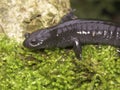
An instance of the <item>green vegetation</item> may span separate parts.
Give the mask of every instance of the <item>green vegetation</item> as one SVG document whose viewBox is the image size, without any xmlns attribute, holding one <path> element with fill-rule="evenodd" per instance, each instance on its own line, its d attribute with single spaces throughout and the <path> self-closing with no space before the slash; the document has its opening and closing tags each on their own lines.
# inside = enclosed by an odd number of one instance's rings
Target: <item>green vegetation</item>
<svg viewBox="0 0 120 90">
<path fill-rule="evenodd" d="M 74 54 L 72 50 L 66 50 L 54 49 L 46 50 L 42 52 L 33 52 L 27 49 L 23 48 L 23 46 L 17 43 L 13 40 L 9 40 L 9 39 L 2 35 L 1 37 L 0 35 L 0 90 L 120 90 L 120 58 L 118 58 L 115 48 L 108 46 L 91 46 L 93 45 L 83 47 L 83 59 L 81 60 L 76 59 Z"/>
<path fill-rule="evenodd" d="M 15 40 L 11 40 L 4 36 L 5 35 L 0 35 L 0 90 L 120 90 L 120 57 L 118 57 L 116 50 L 116 48 L 109 46 L 98 46 L 88 45 L 83 47 L 83 51 L 82 53 L 83 57 L 82 60 L 80 60 L 76 59 L 74 53 L 72 49 L 63 49 L 63 50 L 56 48 L 43 51 L 42 52 L 29 50 L 23 47 L 22 44 L 18 44 Z M 110 13 L 114 13 L 116 14 L 120 9 L 115 9 L 113 6 L 113 2 L 118 1 L 116 0 L 71 0 L 73 5 L 72 8 L 76 8 L 77 9 L 76 13 L 82 18 L 95 18 L 110 19 L 111 17 L 102 14 L 102 10 L 105 9 Z M 114 5 L 118 5 L 117 3 Z"/>
</svg>

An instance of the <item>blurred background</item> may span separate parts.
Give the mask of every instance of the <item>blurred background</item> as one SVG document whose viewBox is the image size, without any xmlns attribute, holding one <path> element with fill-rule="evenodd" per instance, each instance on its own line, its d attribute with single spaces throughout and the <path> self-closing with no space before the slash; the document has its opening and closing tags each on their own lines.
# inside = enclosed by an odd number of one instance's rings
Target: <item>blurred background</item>
<svg viewBox="0 0 120 90">
<path fill-rule="evenodd" d="M 120 23 L 120 0 L 70 0 L 71 6 L 73 9 L 77 9 L 76 10 L 75 14 L 80 18 L 83 18 L 96 19 L 109 20 L 115 22 Z"/>
</svg>

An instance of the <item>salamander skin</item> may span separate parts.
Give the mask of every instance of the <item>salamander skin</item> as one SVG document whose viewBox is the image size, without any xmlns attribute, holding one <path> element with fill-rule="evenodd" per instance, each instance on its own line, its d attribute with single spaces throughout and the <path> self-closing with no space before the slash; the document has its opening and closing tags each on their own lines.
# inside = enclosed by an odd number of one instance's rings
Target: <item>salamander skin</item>
<svg viewBox="0 0 120 90">
<path fill-rule="evenodd" d="M 58 47 L 58 48 L 73 47 L 73 49 L 77 58 L 81 59 L 82 47 L 82 45 L 91 44 L 96 44 L 109 45 L 114 46 L 119 48 L 120 46 L 120 26 L 117 25 L 110 22 L 103 21 L 97 20 L 91 20 L 75 19 L 77 18 L 73 19 L 69 18 L 71 19 L 63 21 L 62 22 L 55 26 L 43 29 L 38 30 L 30 34 L 31 33 L 27 33 L 26 36 L 26 38 L 23 43 L 23 44 L 26 48 L 35 49 L 53 48 Z"/>
</svg>

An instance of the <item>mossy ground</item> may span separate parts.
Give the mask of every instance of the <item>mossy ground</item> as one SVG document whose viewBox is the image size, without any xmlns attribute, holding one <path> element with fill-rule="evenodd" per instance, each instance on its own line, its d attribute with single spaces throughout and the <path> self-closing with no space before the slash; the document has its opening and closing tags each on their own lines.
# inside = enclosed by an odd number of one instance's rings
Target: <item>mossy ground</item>
<svg viewBox="0 0 120 90">
<path fill-rule="evenodd" d="M 46 50 L 42 52 L 36 51 L 34 52 L 27 49 L 13 40 L 9 40 L 8 38 L 4 36 L 0 36 L 0 90 L 120 90 L 120 59 L 117 55 L 116 50 L 114 47 L 106 46 L 91 46 L 93 45 L 83 47 L 83 56 L 82 60 L 80 60 L 76 59 L 74 54 L 72 50 L 68 50 L 64 49 L 65 50 L 58 49 L 54 49 Z"/>
</svg>

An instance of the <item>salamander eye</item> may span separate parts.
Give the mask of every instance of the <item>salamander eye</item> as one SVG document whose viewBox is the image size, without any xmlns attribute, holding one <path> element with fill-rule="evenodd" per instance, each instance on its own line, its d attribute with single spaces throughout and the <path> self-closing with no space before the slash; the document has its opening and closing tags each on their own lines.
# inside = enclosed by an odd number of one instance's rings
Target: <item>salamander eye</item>
<svg viewBox="0 0 120 90">
<path fill-rule="evenodd" d="M 32 39 L 30 43 L 33 45 L 39 44 L 38 43 L 38 41 L 36 39 Z"/>
<path fill-rule="evenodd" d="M 32 39 L 29 44 L 30 46 L 34 47 L 41 46 L 39 45 L 43 44 L 43 40 L 39 41 L 36 39 Z"/>
</svg>

